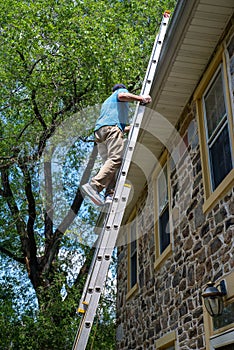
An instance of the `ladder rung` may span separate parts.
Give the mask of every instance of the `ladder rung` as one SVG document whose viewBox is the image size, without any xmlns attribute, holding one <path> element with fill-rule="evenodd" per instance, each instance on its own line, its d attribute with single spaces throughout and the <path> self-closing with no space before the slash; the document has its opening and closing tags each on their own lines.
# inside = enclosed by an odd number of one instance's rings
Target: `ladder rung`
<svg viewBox="0 0 234 350">
<path fill-rule="evenodd" d="M 83 308 L 79 307 L 77 310 L 78 313 L 80 313 L 84 314 L 86 311 L 89 304 L 88 302 L 84 301 L 83 300 L 82 305 L 85 307 Z"/>
<path fill-rule="evenodd" d="M 86 310 L 79 308 L 77 309 L 77 313 L 83 314 L 87 311 Z"/>
</svg>

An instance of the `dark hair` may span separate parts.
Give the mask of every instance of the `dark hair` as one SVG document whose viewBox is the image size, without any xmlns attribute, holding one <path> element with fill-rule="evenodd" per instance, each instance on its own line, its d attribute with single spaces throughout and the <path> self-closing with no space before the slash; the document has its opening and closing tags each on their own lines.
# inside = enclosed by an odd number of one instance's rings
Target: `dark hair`
<svg viewBox="0 0 234 350">
<path fill-rule="evenodd" d="M 112 89 L 112 93 L 113 92 L 121 88 L 127 89 L 125 85 L 123 84 L 115 84 Z"/>
</svg>

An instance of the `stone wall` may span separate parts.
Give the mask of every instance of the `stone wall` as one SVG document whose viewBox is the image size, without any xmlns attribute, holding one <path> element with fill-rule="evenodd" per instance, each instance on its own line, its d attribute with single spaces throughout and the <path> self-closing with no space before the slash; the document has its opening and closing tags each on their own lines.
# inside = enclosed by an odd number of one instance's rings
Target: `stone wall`
<svg viewBox="0 0 234 350">
<path fill-rule="evenodd" d="M 171 162 L 171 177 L 172 233 L 172 254 L 155 270 L 154 220 L 153 183 L 148 183 L 149 189 L 143 195 L 137 206 L 136 217 L 139 235 L 138 246 L 138 289 L 132 297 L 126 300 L 127 288 L 127 246 L 119 247 L 118 256 L 117 338 L 117 349 L 122 350 L 132 349 L 136 350 L 155 349 L 155 341 L 171 331 L 176 330 L 178 347 L 180 350 L 205 349 L 204 325 L 201 292 L 208 281 L 212 279 L 216 280 L 234 270 L 234 189 L 230 190 L 208 213 L 204 214 L 202 208 L 204 201 L 201 164 L 194 105 L 191 105 L 182 119 L 183 123 L 178 127 L 182 134 L 184 147 L 178 146 Z M 140 215 L 148 195 L 147 207 L 144 211 L 144 215 Z"/>
</svg>

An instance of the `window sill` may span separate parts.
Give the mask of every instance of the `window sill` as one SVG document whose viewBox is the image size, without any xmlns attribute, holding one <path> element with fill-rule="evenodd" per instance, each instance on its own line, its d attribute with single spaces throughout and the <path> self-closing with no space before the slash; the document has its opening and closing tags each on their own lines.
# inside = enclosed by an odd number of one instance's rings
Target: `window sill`
<svg viewBox="0 0 234 350">
<path fill-rule="evenodd" d="M 126 296 L 126 300 L 129 300 L 138 290 L 138 283 L 136 283 L 128 292 Z"/>
<path fill-rule="evenodd" d="M 231 171 L 225 178 L 221 183 L 215 190 L 206 200 L 203 206 L 203 212 L 205 213 L 211 209 L 224 194 L 228 192 L 228 191 L 234 184 L 234 169 L 231 170 Z"/>
<path fill-rule="evenodd" d="M 168 246 L 163 252 L 156 260 L 154 266 L 155 269 L 159 269 L 159 268 L 164 261 L 171 255 L 172 251 L 172 246 L 171 242 Z"/>
<path fill-rule="evenodd" d="M 167 347 L 175 344 L 176 338 L 176 333 L 177 332 L 173 331 L 156 340 L 156 348 L 157 350 L 164 349 L 167 345 Z"/>
</svg>

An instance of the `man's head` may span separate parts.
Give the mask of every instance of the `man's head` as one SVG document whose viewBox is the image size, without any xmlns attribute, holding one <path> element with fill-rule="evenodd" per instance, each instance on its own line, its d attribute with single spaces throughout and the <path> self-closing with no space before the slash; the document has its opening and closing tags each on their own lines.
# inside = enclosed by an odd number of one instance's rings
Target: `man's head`
<svg viewBox="0 0 234 350">
<path fill-rule="evenodd" d="M 123 84 L 115 84 L 112 89 L 112 92 L 114 92 L 119 89 L 122 88 L 127 89 L 125 85 Z"/>
</svg>

